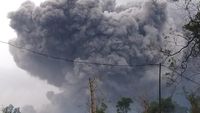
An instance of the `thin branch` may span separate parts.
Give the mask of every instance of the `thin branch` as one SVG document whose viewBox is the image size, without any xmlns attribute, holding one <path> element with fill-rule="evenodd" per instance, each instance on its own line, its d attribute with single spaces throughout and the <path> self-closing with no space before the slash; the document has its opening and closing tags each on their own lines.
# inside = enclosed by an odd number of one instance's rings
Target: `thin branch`
<svg viewBox="0 0 200 113">
<path fill-rule="evenodd" d="M 179 50 L 173 53 L 174 54 L 169 54 L 169 56 L 173 56 L 180 53 L 181 51 L 185 49 L 193 42 L 195 38 L 193 38 L 189 41 L 188 42 L 184 47 L 183 47 Z"/>
</svg>

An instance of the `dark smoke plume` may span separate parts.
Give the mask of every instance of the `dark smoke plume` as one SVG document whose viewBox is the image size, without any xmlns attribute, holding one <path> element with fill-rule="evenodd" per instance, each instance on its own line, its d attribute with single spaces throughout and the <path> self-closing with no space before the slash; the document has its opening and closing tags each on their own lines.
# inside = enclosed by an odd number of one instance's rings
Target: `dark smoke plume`
<svg viewBox="0 0 200 113">
<path fill-rule="evenodd" d="M 166 11 L 166 3 L 157 3 L 149 1 L 139 6 L 129 5 L 121 7 L 117 7 L 114 0 L 50 0 L 43 3 L 39 6 L 36 6 L 30 1 L 23 3 L 18 10 L 9 14 L 9 18 L 11 19 L 10 26 L 17 32 L 17 38 L 11 41 L 10 42 L 18 46 L 54 56 L 73 60 L 82 61 L 104 63 L 119 65 L 134 65 L 150 63 L 157 63 L 162 59 L 159 51 L 162 46 L 162 42 L 161 35 L 167 18 Z M 83 105 L 86 103 L 88 94 L 87 87 L 88 78 L 95 75 L 99 77 L 98 82 L 99 86 L 107 92 L 107 97 L 112 99 L 123 95 L 128 96 L 132 95 L 143 94 L 148 89 L 152 89 L 152 92 L 156 83 L 155 82 L 154 71 L 146 71 L 146 68 L 142 68 L 132 67 L 134 68 L 120 67 L 100 66 L 85 64 L 80 64 L 62 61 L 48 58 L 10 47 L 11 52 L 17 65 L 32 75 L 40 78 L 62 89 L 64 91 L 56 95 L 54 92 L 48 92 L 47 96 L 52 103 L 52 105 L 47 105 L 42 113 L 62 113 L 66 112 L 71 113 L 76 113 L 81 112 L 73 106 L 78 105 Z"/>
</svg>

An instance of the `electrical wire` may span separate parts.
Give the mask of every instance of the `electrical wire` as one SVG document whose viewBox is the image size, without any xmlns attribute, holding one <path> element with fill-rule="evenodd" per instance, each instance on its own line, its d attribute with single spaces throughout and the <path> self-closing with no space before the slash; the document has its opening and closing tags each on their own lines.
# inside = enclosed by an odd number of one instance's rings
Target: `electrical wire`
<svg viewBox="0 0 200 113">
<path fill-rule="evenodd" d="M 45 57 L 50 58 L 55 60 L 59 60 L 67 62 L 75 63 L 84 64 L 99 65 L 109 66 L 114 67 L 138 67 L 142 66 L 140 67 L 145 66 L 155 66 L 160 64 L 152 64 L 154 63 L 150 64 L 152 63 L 148 64 L 130 65 L 116 64 L 103 63 L 95 62 L 82 61 L 78 60 L 74 60 L 62 57 L 59 57 L 47 54 L 48 53 L 43 53 L 39 52 L 29 49 L 22 47 L 20 47 L 11 43 L 2 41 L 0 41 L 0 43 L 6 44 L 18 49 L 27 51 L 28 52 L 39 55 Z"/>
<path fill-rule="evenodd" d="M 82 64 L 88 64 L 101 66 L 100 65 L 115 67 L 126 67 L 130 68 L 137 67 L 154 66 L 159 66 L 159 64 L 152 64 L 154 63 L 147 64 L 131 65 L 127 65 L 111 64 L 106 63 L 92 62 L 82 61 L 69 59 L 67 58 L 63 58 L 51 55 L 45 53 L 41 53 L 33 50 L 22 47 L 20 47 L 11 43 L 2 41 L 0 41 L 0 43 L 5 44 L 11 46 L 20 50 L 24 50 L 31 53 L 39 55 L 45 57 L 50 58 L 55 60 L 59 60 L 67 62 Z M 191 82 L 200 86 L 200 83 L 197 82 L 193 80 L 188 77 L 187 77 L 182 74 L 181 74 L 174 70 L 172 70 L 166 66 L 164 65 L 161 66 L 164 67 L 176 73 L 177 73 L 178 76 L 180 76 L 185 79 Z"/>
</svg>

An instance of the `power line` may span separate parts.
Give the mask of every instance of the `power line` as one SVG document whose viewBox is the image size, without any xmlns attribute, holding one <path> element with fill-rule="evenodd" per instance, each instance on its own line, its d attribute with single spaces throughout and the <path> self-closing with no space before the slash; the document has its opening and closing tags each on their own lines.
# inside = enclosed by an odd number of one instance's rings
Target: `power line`
<svg viewBox="0 0 200 113">
<path fill-rule="evenodd" d="M 49 58 L 56 60 L 60 60 L 62 61 L 74 63 L 85 64 L 96 65 L 100 66 L 101 65 L 115 67 L 125 67 L 129 68 L 138 67 L 153 66 L 159 66 L 159 64 L 155 64 L 151 63 L 147 64 L 131 65 L 130 63 L 130 65 L 126 65 L 112 64 L 105 63 L 93 62 L 82 61 L 74 60 L 66 58 L 63 58 L 47 54 L 48 53 L 42 53 L 29 49 L 22 47 L 20 47 L 11 43 L 2 41 L 0 41 L 0 43 L 8 45 L 21 50 L 24 50 L 31 53 L 39 55 L 44 57 Z M 200 83 L 197 82 L 191 79 L 190 78 L 183 75 L 174 70 L 172 70 L 166 66 L 165 65 L 161 65 L 164 67 L 176 73 L 177 73 L 178 76 L 180 76 L 189 81 L 200 86 Z"/>
<path fill-rule="evenodd" d="M 164 67 L 168 69 L 173 72 L 174 72 L 179 76 L 191 82 L 200 86 L 200 83 L 195 81 L 192 79 L 186 76 L 185 76 L 182 74 L 176 71 L 171 69 L 168 67 L 164 65 L 161 65 Z"/>
<path fill-rule="evenodd" d="M 20 47 L 8 42 L 0 41 L 0 43 L 6 44 L 21 50 L 24 50 L 31 53 L 39 55 L 45 57 L 50 58 L 56 60 L 61 60 L 67 62 L 75 63 L 84 64 L 99 65 L 109 66 L 114 67 L 129 67 L 129 68 L 133 67 L 137 67 L 142 66 L 140 67 L 149 66 L 155 66 L 160 64 L 155 64 L 151 63 L 147 64 L 131 65 L 121 64 L 111 64 L 107 63 L 91 62 L 76 60 L 74 60 L 67 58 L 54 56 L 49 54 L 45 53 L 38 52 L 33 50 L 22 47 Z"/>
</svg>

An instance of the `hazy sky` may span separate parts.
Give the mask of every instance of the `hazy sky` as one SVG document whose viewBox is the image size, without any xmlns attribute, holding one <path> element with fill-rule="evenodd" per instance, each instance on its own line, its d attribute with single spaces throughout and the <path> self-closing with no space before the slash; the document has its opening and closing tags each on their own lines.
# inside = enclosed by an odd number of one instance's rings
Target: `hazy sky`
<svg viewBox="0 0 200 113">
<path fill-rule="evenodd" d="M 12 104 L 18 106 L 23 106 L 27 104 L 33 105 L 37 108 L 38 108 L 42 105 L 48 103 L 48 101 L 46 97 L 46 92 L 49 91 L 55 91 L 59 90 L 55 87 L 46 83 L 46 82 L 30 76 L 24 71 L 16 66 L 11 55 L 10 54 L 8 49 L 8 45 L 2 44 L 0 44 L 0 49 L 1 53 L 0 58 L 0 93 L 0 105 L 4 105 L 5 106 L 9 104 Z M 0 8 L 0 23 L 1 21 L 0 30 L 0 36 L 1 36 L 0 40 L 3 41 L 7 42 L 11 39 L 16 37 L 14 30 L 12 30 L 9 26 L 9 21 L 7 17 L 8 12 L 16 10 L 20 5 L 22 3 L 27 0 L 4 0 L 6 1 L 1 1 Z M 37 5 L 44 0 L 31 0 L 37 4 Z"/>
<path fill-rule="evenodd" d="M 4 105 L 5 106 L 9 104 L 12 104 L 16 106 L 32 105 L 36 107 L 36 109 L 39 109 L 41 105 L 48 103 L 48 101 L 46 97 L 46 92 L 49 91 L 59 91 L 59 89 L 51 85 L 47 84 L 47 82 L 38 79 L 28 75 L 28 73 L 17 67 L 13 60 L 12 56 L 10 54 L 8 49 L 8 45 L 2 44 L 0 44 L 0 49 L 1 53 L 0 58 L 0 93 L 0 105 Z M 7 42 L 11 39 L 16 37 L 14 30 L 12 30 L 9 26 L 9 19 L 7 19 L 7 16 L 8 12 L 16 10 L 20 5 L 22 3 L 27 0 L 3 0 L 5 1 L 1 1 L 0 8 L 0 23 L 1 21 L 0 30 L 0 40 L 3 41 Z M 123 4 L 131 0 L 118 0 L 118 4 Z M 37 5 L 39 5 L 39 3 L 45 0 L 30 0 L 32 1 Z"/>
</svg>

